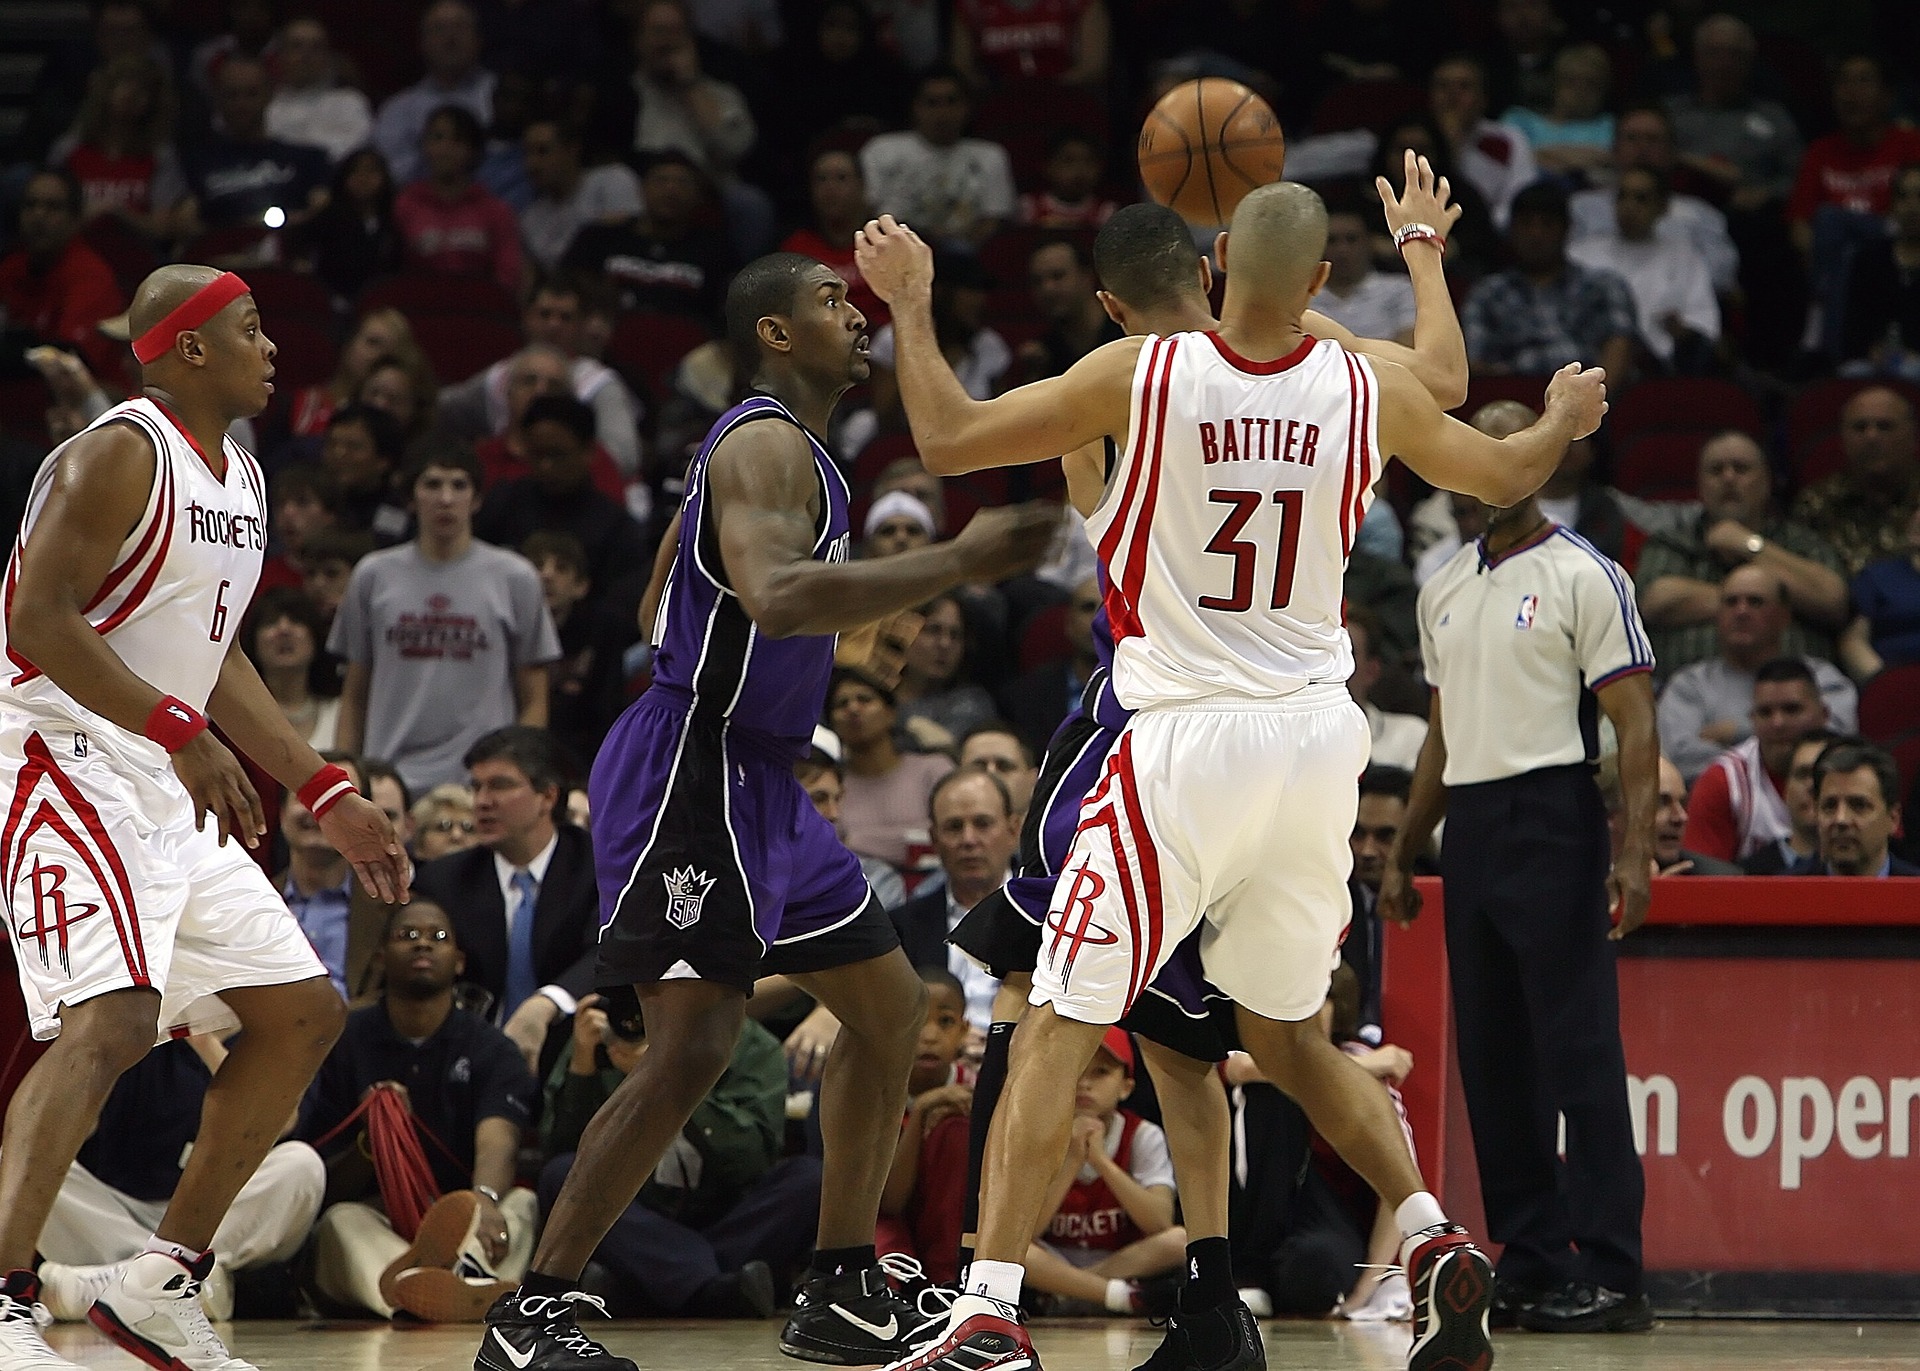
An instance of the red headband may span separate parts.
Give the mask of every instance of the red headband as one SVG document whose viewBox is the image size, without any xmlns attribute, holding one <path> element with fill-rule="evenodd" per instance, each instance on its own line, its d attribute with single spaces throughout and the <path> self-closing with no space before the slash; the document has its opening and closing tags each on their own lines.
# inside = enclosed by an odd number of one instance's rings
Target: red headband
<svg viewBox="0 0 1920 1371">
<path fill-rule="evenodd" d="M 142 365 L 150 364 L 172 349 L 179 333 L 199 328 L 234 300 L 251 292 L 240 276 L 226 271 L 198 290 L 131 343 L 134 354 Z"/>
</svg>

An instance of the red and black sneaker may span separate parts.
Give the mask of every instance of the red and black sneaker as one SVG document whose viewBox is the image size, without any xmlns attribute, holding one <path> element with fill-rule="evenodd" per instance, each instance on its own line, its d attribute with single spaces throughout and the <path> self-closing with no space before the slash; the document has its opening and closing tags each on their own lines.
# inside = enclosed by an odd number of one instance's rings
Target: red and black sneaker
<svg viewBox="0 0 1920 1371">
<path fill-rule="evenodd" d="M 1410 1237 L 1403 1259 L 1412 1291 L 1414 1311 L 1413 1343 L 1409 1353 L 1409 1371 L 1488 1371 L 1494 1359 L 1487 1318 L 1495 1284 L 1492 1265 L 1461 1226 L 1446 1223 Z"/>
<path fill-rule="evenodd" d="M 963 1296 L 956 1303 L 947 1332 L 909 1357 L 893 1363 L 884 1371 L 1042 1371 L 1041 1364 L 1025 1329 L 1021 1326 L 1017 1307 L 980 1296 Z"/>
</svg>

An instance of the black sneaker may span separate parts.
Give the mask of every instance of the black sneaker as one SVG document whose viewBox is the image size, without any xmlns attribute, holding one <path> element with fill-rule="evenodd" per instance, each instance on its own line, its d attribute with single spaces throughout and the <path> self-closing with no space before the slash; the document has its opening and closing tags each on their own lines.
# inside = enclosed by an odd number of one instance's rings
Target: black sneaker
<svg viewBox="0 0 1920 1371">
<path fill-rule="evenodd" d="M 1626 1294 L 1586 1282 L 1569 1282 L 1519 1312 L 1519 1326 L 1530 1331 L 1548 1333 L 1604 1333 L 1649 1331 L 1656 1319 L 1650 1302 L 1644 1293 Z"/>
<path fill-rule="evenodd" d="M 1488 1327 L 1494 1330 L 1508 1330 L 1518 1328 L 1521 1314 L 1541 1299 L 1544 1292 L 1520 1285 L 1503 1277 L 1497 1277 L 1488 1315 Z"/>
<path fill-rule="evenodd" d="M 897 1294 L 878 1265 L 861 1271 L 805 1280 L 795 1298 L 795 1309 L 781 1333 L 780 1351 L 798 1359 L 840 1365 L 888 1364 L 907 1355 L 914 1347 L 913 1336 L 926 1321 L 915 1305 Z"/>
<path fill-rule="evenodd" d="M 1179 1294 L 1183 1283 L 1183 1273 L 1176 1271 L 1168 1274 L 1129 1281 L 1129 1294 L 1134 1314 L 1157 1320 L 1164 1319 L 1171 1320 L 1177 1311 Z"/>
<path fill-rule="evenodd" d="M 639 1371 L 635 1362 L 615 1355 L 582 1332 L 577 1324 L 576 1305 L 587 1304 L 605 1316 L 603 1301 L 577 1290 L 558 1295 L 531 1295 L 518 1291 L 500 1297 L 486 1313 L 483 1340 L 474 1362 L 475 1371 Z"/>
<path fill-rule="evenodd" d="M 1487 1318 L 1495 1284 L 1493 1268 L 1460 1225 L 1448 1224 L 1433 1227 L 1408 1240 L 1412 1250 L 1405 1252 L 1403 1264 L 1408 1274 L 1414 1305 L 1413 1343 L 1409 1353 L 1409 1371 L 1486 1371 L 1494 1363 Z"/>
<path fill-rule="evenodd" d="M 1166 1320 L 1166 1334 L 1153 1354 L 1134 1371 L 1265 1371 L 1266 1359 L 1258 1322 L 1244 1302 L 1236 1300 L 1233 1304 L 1202 1313 L 1173 1315 Z M 1224 1345 L 1229 1349 L 1223 1359 L 1209 1363 L 1200 1360 L 1190 1340 L 1195 1331 L 1203 1331 L 1203 1341 L 1210 1345 Z"/>
</svg>

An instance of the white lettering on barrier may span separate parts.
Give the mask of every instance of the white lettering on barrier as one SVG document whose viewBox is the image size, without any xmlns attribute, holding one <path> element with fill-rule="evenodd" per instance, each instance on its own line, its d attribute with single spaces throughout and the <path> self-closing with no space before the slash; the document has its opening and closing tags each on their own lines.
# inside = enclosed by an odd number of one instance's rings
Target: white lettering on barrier
<svg viewBox="0 0 1920 1371">
<path fill-rule="evenodd" d="M 1728 1146 L 1738 1158 L 1753 1159 L 1762 1156 L 1773 1144 L 1777 1123 L 1777 1107 L 1772 1089 L 1764 1079 L 1749 1075 L 1735 1080 L 1723 1103 L 1723 1132 Z M 1746 1126 L 1746 1113 L 1749 1102 L 1754 1108 L 1754 1128 L 1749 1132 Z"/>
<path fill-rule="evenodd" d="M 1781 1081 L 1781 1141 L 1780 1173 L 1782 1190 L 1800 1189 L 1802 1162 L 1822 1156 L 1832 1143 L 1834 1128 L 1834 1101 L 1826 1083 L 1817 1077 L 1787 1077 Z M 1808 1105 L 1812 1115 L 1809 1128 L 1803 1132 L 1802 1125 L 1807 1121 Z"/>
<path fill-rule="evenodd" d="M 1888 1098 L 1889 1129 L 1887 1150 L 1890 1157 L 1904 1158 L 1910 1155 L 1912 1106 L 1916 1100 L 1920 1100 L 1920 1078 L 1894 1078 L 1889 1081 Z"/>
<path fill-rule="evenodd" d="M 1867 1160 L 1879 1155 L 1884 1144 L 1878 1130 L 1884 1119 L 1883 1098 L 1878 1083 L 1870 1078 L 1856 1076 L 1848 1080 L 1842 1088 L 1836 1103 L 1836 1129 L 1840 1144 L 1846 1155 L 1857 1160 Z M 1872 1137 L 1862 1133 L 1863 1126 L 1873 1128 Z"/>
<path fill-rule="evenodd" d="M 1678 1138 L 1679 1097 L 1676 1083 L 1666 1075 L 1655 1075 L 1643 1080 L 1629 1074 L 1628 1089 L 1636 1151 L 1644 1157 L 1648 1151 L 1648 1115 L 1651 1104 L 1657 1101 L 1659 1107 L 1655 1118 L 1654 1149 L 1657 1156 L 1672 1156 L 1676 1154 Z"/>
<path fill-rule="evenodd" d="M 1770 1081 L 1750 1075 L 1738 1078 L 1727 1091 L 1722 1110 L 1723 1135 L 1728 1148 L 1741 1159 L 1758 1159 L 1779 1143 L 1779 1183 L 1782 1190 L 1801 1189 L 1805 1163 L 1823 1157 L 1836 1142 L 1850 1159 L 1905 1158 L 1912 1154 L 1915 1106 L 1920 1103 L 1920 1078 L 1891 1077 L 1883 1091 L 1880 1083 L 1866 1076 L 1850 1077 L 1835 1092 L 1822 1078 L 1808 1076 L 1781 1078 L 1777 1095 Z M 1646 1149 L 1646 1100 L 1649 1095 L 1661 1094 L 1661 1122 L 1656 1145 L 1661 1155 L 1670 1155 L 1668 1121 L 1677 1115 L 1677 1094 L 1664 1077 L 1655 1076 L 1644 1085 L 1629 1077 L 1636 1143 L 1644 1156 Z"/>
</svg>

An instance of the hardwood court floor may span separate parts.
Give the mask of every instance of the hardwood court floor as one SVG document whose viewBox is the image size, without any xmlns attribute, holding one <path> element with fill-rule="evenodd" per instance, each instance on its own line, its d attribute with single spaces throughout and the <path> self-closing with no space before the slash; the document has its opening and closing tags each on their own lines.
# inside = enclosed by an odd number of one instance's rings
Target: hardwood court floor
<svg viewBox="0 0 1920 1371">
<path fill-rule="evenodd" d="M 1663 1324 L 1650 1335 L 1579 1338 L 1503 1333 L 1496 1342 L 1497 1371 L 1785 1371 L 1913 1371 L 1920 1368 L 1920 1329 L 1914 1325 L 1753 1322 L 1680 1322 Z M 269 1371 L 468 1371 L 478 1340 L 472 1327 L 401 1328 L 368 1323 L 241 1323 L 227 1330 L 231 1352 Z M 806 1365 L 778 1354 L 774 1323 L 605 1323 L 594 1329 L 616 1352 L 633 1357 L 647 1371 L 797 1371 Z M 1408 1340 L 1403 1328 L 1277 1320 L 1264 1325 L 1270 1371 L 1401 1371 Z M 1142 1323 L 1052 1322 L 1038 1324 L 1038 1344 L 1048 1371 L 1130 1371 L 1157 1346 L 1159 1332 Z M 139 1365 L 84 1325 L 63 1325 L 51 1331 L 50 1341 L 60 1353 L 98 1371 L 139 1371 Z"/>
</svg>

